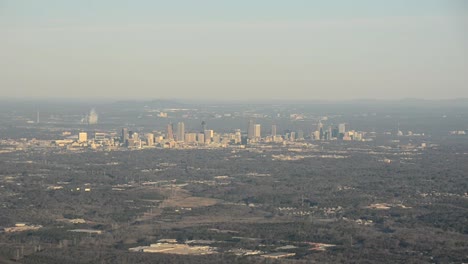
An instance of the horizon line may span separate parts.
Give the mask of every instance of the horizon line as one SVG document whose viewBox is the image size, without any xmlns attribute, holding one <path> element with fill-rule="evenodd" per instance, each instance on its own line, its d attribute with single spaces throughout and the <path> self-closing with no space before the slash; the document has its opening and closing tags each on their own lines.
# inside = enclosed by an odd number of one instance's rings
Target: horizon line
<svg viewBox="0 0 468 264">
<path fill-rule="evenodd" d="M 225 103 L 245 103 L 247 104 L 258 103 L 335 103 L 366 102 L 401 102 L 410 101 L 433 102 L 462 101 L 468 101 L 468 97 L 457 97 L 438 99 L 434 99 L 411 97 L 389 99 L 373 98 L 336 99 L 251 99 L 253 100 L 245 99 L 227 99 L 223 98 L 217 99 L 183 98 L 171 98 L 167 97 L 163 98 L 87 98 L 77 98 L 65 97 L 61 98 L 57 97 L 50 98 L 42 97 L 37 98 L 3 97 L 0 102 L 7 102 L 11 101 L 20 102 L 58 102 L 62 101 L 67 102 L 91 102 L 95 103 L 100 102 L 104 103 L 133 102 L 148 102 L 161 101 L 179 103 L 187 102 L 194 103 L 216 103 L 220 102 Z"/>
</svg>

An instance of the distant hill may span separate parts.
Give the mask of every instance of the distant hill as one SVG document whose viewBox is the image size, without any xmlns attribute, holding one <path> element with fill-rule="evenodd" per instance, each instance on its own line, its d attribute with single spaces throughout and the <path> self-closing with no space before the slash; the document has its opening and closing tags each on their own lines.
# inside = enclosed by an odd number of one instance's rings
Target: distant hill
<svg viewBox="0 0 468 264">
<path fill-rule="evenodd" d="M 134 108 L 143 107 L 147 106 L 147 107 L 164 109 L 165 108 L 184 108 L 189 106 L 189 105 L 172 100 L 154 99 L 156 100 L 146 101 L 130 100 L 118 101 L 112 104 L 114 106 L 122 107 L 127 108 Z"/>
</svg>

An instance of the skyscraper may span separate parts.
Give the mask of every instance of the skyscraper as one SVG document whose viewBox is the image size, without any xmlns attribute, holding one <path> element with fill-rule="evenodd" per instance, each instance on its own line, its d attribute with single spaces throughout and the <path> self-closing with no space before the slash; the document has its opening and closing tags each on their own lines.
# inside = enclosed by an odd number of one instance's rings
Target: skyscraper
<svg viewBox="0 0 468 264">
<path fill-rule="evenodd" d="M 214 131 L 212 130 L 205 130 L 204 133 L 205 144 L 206 142 L 207 144 L 211 143 L 213 135 L 214 135 Z"/>
<path fill-rule="evenodd" d="M 122 128 L 121 141 L 123 143 L 124 143 L 129 139 L 129 135 L 128 128 Z"/>
<path fill-rule="evenodd" d="M 149 133 L 146 135 L 147 141 L 147 145 L 149 146 L 153 146 L 154 144 L 154 135 L 153 133 Z"/>
<path fill-rule="evenodd" d="M 248 139 L 253 139 L 254 137 L 254 124 L 253 120 L 250 120 L 248 126 Z"/>
<path fill-rule="evenodd" d="M 177 128 L 177 141 L 182 142 L 186 141 L 185 140 L 185 124 L 183 122 L 179 122 Z"/>
<path fill-rule="evenodd" d="M 172 140 L 174 139 L 173 128 L 173 124 L 171 123 L 170 122 L 167 126 L 167 132 L 166 139 L 168 140 Z"/>
<path fill-rule="evenodd" d="M 198 143 L 200 144 L 204 144 L 205 142 L 205 134 L 203 133 L 198 133 L 197 138 Z"/>
<path fill-rule="evenodd" d="M 319 137 L 318 139 L 323 140 L 321 139 L 325 139 L 324 138 L 323 123 L 322 125 L 321 120 L 319 120 L 319 123 L 317 125 L 317 130 L 315 131 L 318 131 Z"/>
<path fill-rule="evenodd" d="M 339 138 L 339 133 L 340 135 L 339 131 L 339 128 L 337 127 L 333 127 L 332 130 L 332 138 Z"/>
<path fill-rule="evenodd" d="M 253 137 L 256 138 L 261 138 L 261 125 L 259 124 L 255 124 L 254 127 L 254 132 Z"/>
<path fill-rule="evenodd" d="M 240 129 L 236 129 L 235 132 L 235 142 L 236 144 L 240 144 L 242 140 L 242 134 Z"/>
<path fill-rule="evenodd" d="M 203 121 L 201 123 L 201 129 L 202 129 L 201 131 L 203 134 L 206 129 L 206 123 L 207 122 Z"/>
<path fill-rule="evenodd" d="M 190 143 L 196 143 L 197 141 L 197 133 L 186 133 L 185 136 L 185 142 Z"/>
<path fill-rule="evenodd" d="M 320 140 L 320 131 L 315 131 L 313 134 L 314 140 Z"/>
<path fill-rule="evenodd" d="M 94 108 L 92 108 L 88 116 L 88 124 L 90 125 L 97 124 L 98 122 L 98 115 Z"/>
<path fill-rule="evenodd" d="M 346 131 L 346 127 L 345 123 L 341 123 L 340 125 L 339 123 L 338 129 L 340 134 L 344 134 Z"/>
<path fill-rule="evenodd" d="M 275 137 L 277 132 L 277 127 L 274 123 L 274 125 L 272 125 L 271 134 L 272 137 Z"/>
<path fill-rule="evenodd" d="M 212 142 L 215 143 L 220 143 L 221 139 L 221 137 L 218 133 L 214 133 L 213 137 L 212 138 Z"/>
</svg>

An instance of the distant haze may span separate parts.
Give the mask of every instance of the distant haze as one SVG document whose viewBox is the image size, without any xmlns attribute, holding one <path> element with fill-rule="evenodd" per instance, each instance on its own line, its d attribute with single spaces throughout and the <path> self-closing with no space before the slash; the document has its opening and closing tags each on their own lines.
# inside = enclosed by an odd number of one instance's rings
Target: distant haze
<svg viewBox="0 0 468 264">
<path fill-rule="evenodd" d="M 467 4 L 463 1 L 418 0 L 410 1 L 399 0 L 321 1 L 240 0 L 234 1 L 205 0 L 199 1 L 104 1 L 0 0 L 0 88 L 2 97 L 15 98 L 140 99 L 171 98 L 206 100 L 219 99 L 252 100 L 343 100 L 361 98 L 390 99 L 409 98 L 440 99 L 468 97 L 468 27 Z"/>
</svg>

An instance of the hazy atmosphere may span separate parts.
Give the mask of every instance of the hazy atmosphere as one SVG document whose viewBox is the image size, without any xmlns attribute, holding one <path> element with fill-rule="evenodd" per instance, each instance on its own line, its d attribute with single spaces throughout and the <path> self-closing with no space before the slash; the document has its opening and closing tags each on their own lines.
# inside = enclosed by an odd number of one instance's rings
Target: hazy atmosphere
<svg viewBox="0 0 468 264">
<path fill-rule="evenodd" d="M 194 264 L 227 264 L 468 263 L 468 0 L 230 0 L 137 0 L 0 0 L 0 264 L 131 264 L 135 263 Z"/>
<path fill-rule="evenodd" d="M 260 100 L 277 99 L 298 100 L 342 100 L 362 98 L 389 99 L 413 98 L 436 99 L 468 97 L 467 6 L 465 1 L 436 1 L 432 0 L 404 1 L 271 1 L 213 1 L 34 1 L 0 0 L 0 85 L 3 98 L 58 98 L 131 99 L 154 98 Z"/>
</svg>

